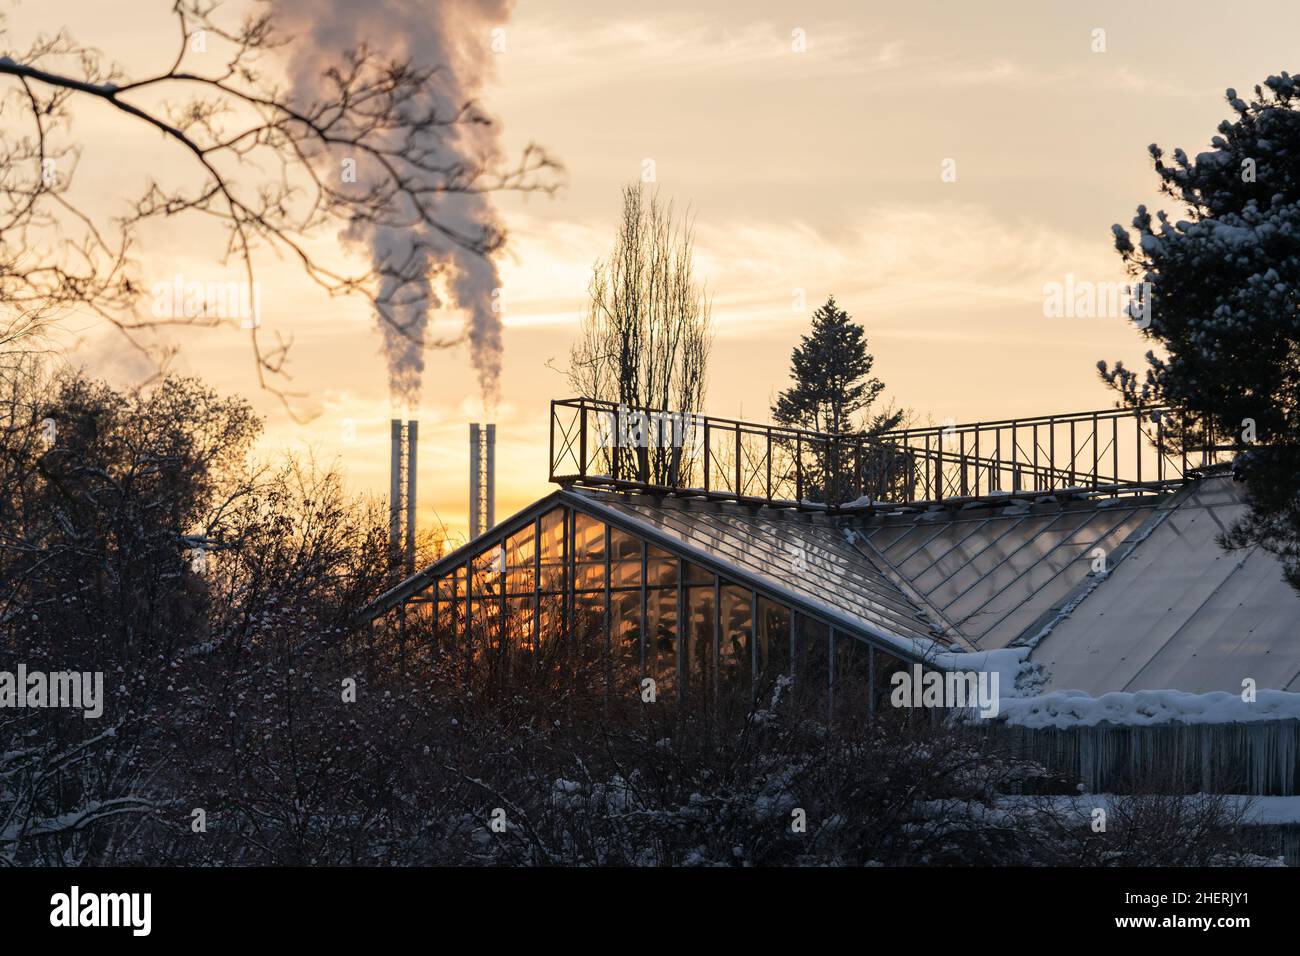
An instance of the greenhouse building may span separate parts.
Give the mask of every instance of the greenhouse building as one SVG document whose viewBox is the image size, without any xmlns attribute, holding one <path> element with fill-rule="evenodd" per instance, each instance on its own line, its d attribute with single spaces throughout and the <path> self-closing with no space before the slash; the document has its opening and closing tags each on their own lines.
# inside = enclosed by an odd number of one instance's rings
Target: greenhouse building
<svg viewBox="0 0 1300 956">
<path fill-rule="evenodd" d="M 365 608 L 365 620 L 420 620 L 438 646 L 472 666 L 507 673 L 544 667 L 583 668 L 583 682 L 612 694 L 634 694 L 651 677 L 660 696 L 704 705 L 763 693 L 786 675 L 799 695 L 831 713 L 886 706 L 891 674 L 912 663 L 940 670 L 998 670 L 1011 719 L 1041 720 L 1045 711 L 1087 722 L 1089 701 L 1120 693 L 1108 706 L 1167 709 L 1174 720 L 1185 699 L 1217 692 L 1239 695 L 1245 680 L 1285 711 L 1300 686 L 1300 643 L 1293 639 L 1300 603 L 1271 554 L 1225 552 L 1216 538 L 1245 509 L 1230 464 L 1235 450 L 1162 409 L 1124 409 L 901 430 L 869 440 L 703 416 L 674 416 L 585 399 L 551 402 L 551 477 L 559 489 L 393 587 Z"/>
</svg>

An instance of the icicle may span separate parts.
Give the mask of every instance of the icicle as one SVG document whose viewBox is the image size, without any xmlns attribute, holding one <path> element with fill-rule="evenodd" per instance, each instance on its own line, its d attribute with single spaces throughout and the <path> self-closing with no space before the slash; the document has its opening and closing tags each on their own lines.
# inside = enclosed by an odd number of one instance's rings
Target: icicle
<svg viewBox="0 0 1300 956">
<path fill-rule="evenodd" d="M 1019 753 L 1084 784 L 1092 792 L 1123 792 L 1153 783 L 1179 792 L 1236 793 L 1291 796 L 1297 793 L 1297 771 L 1300 766 L 1300 720 L 1221 724 L 1171 724 L 1147 726 L 1101 724 L 1089 727 L 1007 728 L 1006 733 Z"/>
</svg>

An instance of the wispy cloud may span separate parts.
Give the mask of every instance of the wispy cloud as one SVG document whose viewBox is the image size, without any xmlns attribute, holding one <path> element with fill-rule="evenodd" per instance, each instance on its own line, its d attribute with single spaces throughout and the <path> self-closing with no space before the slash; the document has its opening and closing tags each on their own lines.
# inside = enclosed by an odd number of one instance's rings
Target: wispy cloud
<svg viewBox="0 0 1300 956">
<path fill-rule="evenodd" d="M 660 84 L 692 82 L 705 77 L 712 83 L 776 75 L 792 79 L 861 76 L 902 71 L 915 63 L 903 38 L 885 36 L 860 24 L 792 26 L 763 21 L 731 25 L 701 24 L 697 18 L 661 17 L 654 19 L 535 23 L 519 27 L 509 36 L 508 53 L 502 56 L 502 74 L 534 94 L 541 89 L 584 86 L 598 78 L 602 85 L 638 83 L 653 75 Z"/>
<path fill-rule="evenodd" d="M 919 310 L 947 309 L 955 313 L 999 309 L 1029 317 L 1041 315 L 1042 285 L 1070 273 L 1100 281 L 1121 281 L 1121 266 L 1102 237 L 1092 242 L 1033 221 L 1007 220 L 983 205 L 946 202 L 923 205 L 879 204 L 862 208 L 848 228 L 832 231 L 799 221 L 779 222 L 754 219 L 697 222 L 697 270 L 711 293 L 718 336 L 729 337 L 806 323 L 808 313 L 829 293 L 851 302 L 881 330 L 903 333 L 912 326 L 907 316 Z M 518 262 L 504 270 L 512 294 L 505 319 L 507 327 L 574 329 L 585 312 L 589 264 L 608 250 L 608 228 L 600 222 L 546 222 L 517 214 L 511 221 Z"/>
<path fill-rule="evenodd" d="M 880 89 L 918 87 L 950 89 L 1035 83 L 1087 82 L 1095 88 L 1135 91 L 1178 97 L 1204 94 L 1131 67 L 1097 63 L 1098 69 L 1031 62 L 992 52 L 972 55 L 959 38 L 926 38 L 924 45 L 875 23 L 807 23 L 803 26 L 767 21 L 719 24 L 681 15 L 639 19 L 529 21 L 512 28 L 506 52 L 500 57 L 504 77 L 523 88 L 525 96 L 598 82 L 603 86 L 640 83 L 652 76 L 663 87 L 706 79 L 711 83 L 777 76 L 783 79 L 876 78 Z"/>
<path fill-rule="evenodd" d="M 836 234 L 801 223 L 701 224 L 698 246 L 702 272 L 711 278 L 721 334 L 785 324 L 796 311 L 800 290 L 808 303 L 798 321 L 828 293 L 851 298 L 862 309 L 880 313 L 884 321 L 918 307 L 950 306 L 955 309 L 998 306 L 1032 312 L 1040 307 L 1043 284 L 1068 272 L 1118 279 L 1118 264 L 1103 242 L 1090 243 L 1035 223 L 1002 220 L 991 209 L 971 204 L 937 203 L 916 206 L 880 205 L 864 209 L 857 217 L 858 224 Z"/>
</svg>

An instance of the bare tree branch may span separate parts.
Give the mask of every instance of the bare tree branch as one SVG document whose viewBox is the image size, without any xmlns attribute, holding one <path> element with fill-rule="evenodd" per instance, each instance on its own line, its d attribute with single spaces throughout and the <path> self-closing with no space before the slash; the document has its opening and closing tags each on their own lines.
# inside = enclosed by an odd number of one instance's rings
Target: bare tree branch
<svg viewBox="0 0 1300 956">
<path fill-rule="evenodd" d="M 360 295 L 400 335 L 412 337 L 396 316 L 425 285 L 431 243 L 450 244 L 486 257 L 502 248 L 505 234 L 493 224 L 471 229 L 451 221 L 442 205 L 449 197 L 501 191 L 555 191 L 561 168 L 542 148 L 529 145 L 512 165 L 489 154 L 466 156 L 461 140 L 466 130 L 492 122 L 473 100 L 451 110 L 430 106 L 429 89 L 444 68 L 386 58 L 364 44 L 347 52 L 320 77 L 321 96 L 302 103 L 279 80 L 277 53 L 287 44 L 269 12 L 257 12 L 232 27 L 219 17 L 220 4 L 203 0 L 177 0 L 172 9 L 180 40 L 175 56 L 163 72 L 131 78 L 63 30 L 0 57 L 0 77 L 11 77 L 12 89 L 0 89 L 0 111 L 24 116 L 23 126 L 11 119 L 0 128 L 0 317 L 41 324 L 80 309 L 102 317 L 161 366 L 167 352 L 151 335 L 168 326 L 217 326 L 231 319 L 205 299 L 198 308 L 173 304 L 171 315 L 145 309 L 147 283 L 137 258 L 143 226 L 162 219 L 217 223 L 227 235 L 214 262 L 234 265 L 252 290 L 262 255 L 292 261 L 329 296 Z M 124 121 L 154 130 L 184 159 L 160 164 L 169 181 L 152 175 L 120 216 L 99 220 L 70 195 L 80 149 L 72 135 L 72 104 L 104 103 Z M 344 234 L 363 226 L 419 231 L 405 255 L 368 262 L 350 272 L 322 261 L 310 246 L 331 228 Z M 263 340 L 257 317 L 246 323 L 260 385 L 280 398 L 291 412 L 287 362 L 292 339 Z M 196 47 L 221 64 L 209 73 L 190 66 Z M 438 349 L 462 341 L 455 337 L 427 344 Z"/>
</svg>

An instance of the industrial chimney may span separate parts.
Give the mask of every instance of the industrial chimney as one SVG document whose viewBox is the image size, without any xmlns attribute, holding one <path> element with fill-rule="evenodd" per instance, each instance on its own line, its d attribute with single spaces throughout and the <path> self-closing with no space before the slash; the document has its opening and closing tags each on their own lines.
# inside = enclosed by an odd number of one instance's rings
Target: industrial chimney
<svg viewBox="0 0 1300 956">
<path fill-rule="evenodd" d="M 470 502 L 469 537 L 473 539 L 493 528 L 495 524 L 495 424 L 470 423 Z"/>
<path fill-rule="evenodd" d="M 395 566 L 402 567 L 408 576 L 414 573 L 415 561 L 415 537 L 417 490 L 417 458 L 418 422 L 414 420 L 404 423 L 398 419 L 392 419 L 391 426 L 389 544 Z"/>
</svg>

